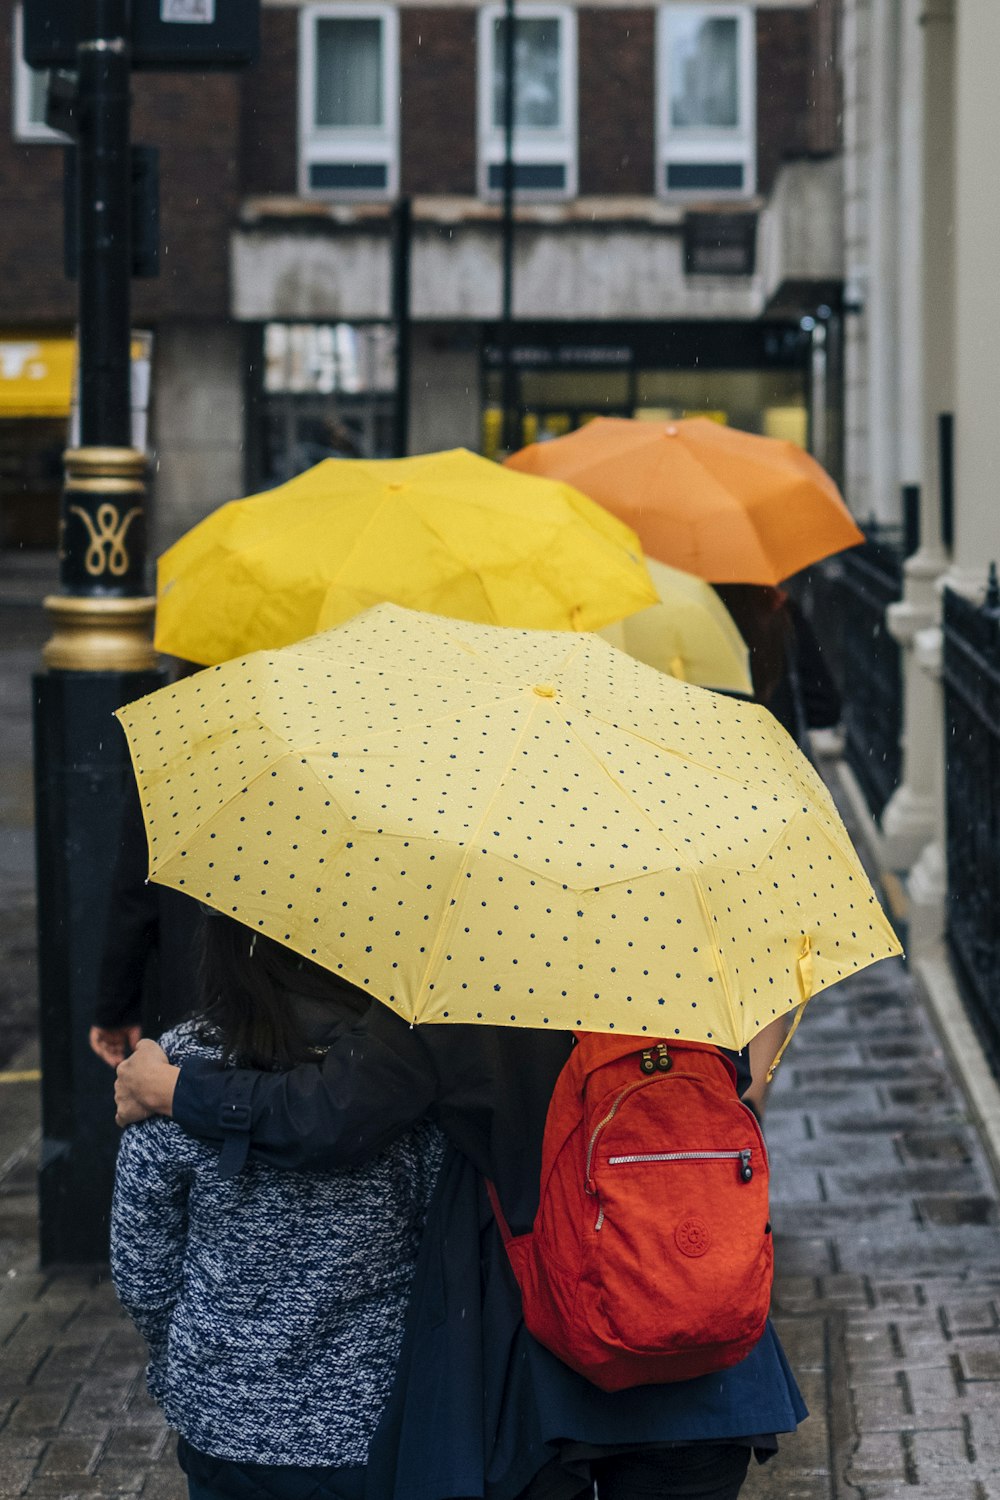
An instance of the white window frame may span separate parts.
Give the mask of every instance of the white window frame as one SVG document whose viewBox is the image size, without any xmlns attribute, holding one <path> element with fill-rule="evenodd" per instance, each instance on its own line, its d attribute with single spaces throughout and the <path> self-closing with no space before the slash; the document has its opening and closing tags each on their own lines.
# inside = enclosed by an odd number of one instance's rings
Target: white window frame
<svg viewBox="0 0 1000 1500">
<path fill-rule="evenodd" d="M 23 59 L 23 8 L 19 3 L 13 10 L 12 90 L 13 119 L 12 123 L 13 137 L 17 142 L 37 144 L 66 144 L 68 137 L 63 133 L 53 129 L 43 122 L 32 120 L 29 114 L 32 75 L 35 70 L 30 69 Z"/>
<path fill-rule="evenodd" d="M 386 200 L 397 196 L 399 181 L 399 18 L 396 6 L 377 4 L 325 3 L 304 6 L 300 12 L 299 35 L 299 189 L 303 197 L 356 201 Z M 326 19 L 379 20 L 382 28 L 382 82 L 384 114 L 382 126 L 375 128 L 317 127 L 314 117 L 316 70 L 316 22 Z M 386 182 L 383 188 L 325 188 L 310 186 L 310 168 L 314 165 L 349 163 L 385 165 Z"/>
<path fill-rule="evenodd" d="M 756 58 L 755 7 L 750 4 L 693 3 L 689 0 L 667 0 L 657 10 L 656 60 L 657 196 L 673 199 L 741 199 L 753 196 L 756 190 Z M 738 62 L 739 120 L 736 128 L 673 128 L 670 117 L 670 70 L 668 16 L 675 9 L 698 9 L 708 16 L 738 21 Z M 741 188 L 667 187 L 667 174 L 670 164 L 697 166 L 738 162 L 743 168 L 743 184 Z"/>
<path fill-rule="evenodd" d="M 514 129 L 514 159 L 517 167 L 555 163 L 565 169 L 563 188 L 516 188 L 518 198 L 561 200 L 577 196 L 578 163 L 577 8 L 554 4 L 518 3 L 515 20 L 558 19 L 560 26 L 560 95 L 563 118 L 558 128 Z M 496 201 L 503 190 L 489 186 L 490 169 L 505 160 L 504 130 L 493 122 L 493 91 L 495 22 L 505 16 L 504 4 L 490 4 L 480 9 L 478 21 L 477 65 L 478 79 L 478 172 L 480 197 Z"/>
</svg>

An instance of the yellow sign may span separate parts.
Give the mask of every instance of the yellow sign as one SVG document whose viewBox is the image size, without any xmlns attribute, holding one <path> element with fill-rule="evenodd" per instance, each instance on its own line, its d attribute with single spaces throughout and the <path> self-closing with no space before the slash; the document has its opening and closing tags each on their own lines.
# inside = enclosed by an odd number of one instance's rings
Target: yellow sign
<svg viewBox="0 0 1000 1500">
<path fill-rule="evenodd" d="M 29 417 L 66 417 L 70 411 L 76 341 L 72 338 L 18 336 L 0 337 L 0 418 Z"/>
</svg>

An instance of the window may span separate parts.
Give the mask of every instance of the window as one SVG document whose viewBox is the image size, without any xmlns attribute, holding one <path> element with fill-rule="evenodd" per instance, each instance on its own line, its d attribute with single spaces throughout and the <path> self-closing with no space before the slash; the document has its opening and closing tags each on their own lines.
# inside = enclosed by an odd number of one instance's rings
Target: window
<svg viewBox="0 0 1000 1500">
<path fill-rule="evenodd" d="M 254 360 L 248 425 L 247 483 L 255 490 L 282 483 L 327 458 L 389 458 L 394 454 L 397 380 L 395 328 L 387 323 L 353 324 L 269 322 L 260 329 L 260 357 Z"/>
<path fill-rule="evenodd" d="M 658 102 L 658 192 L 720 196 L 746 196 L 755 188 L 755 72 L 753 12 L 749 6 L 667 4 L 659 10 L 657 52 Z"/>
<path fill-rule="evenodd" d="M 300 188 L 305 194 L 350 198 L 382 198 L 396 195 L 398 172 L 398 13 L 391 7 L 341 4 L 306 6 L 300 16 Z"/>
<path fill-rule="evenodd" d="M 514 181 L 518 194 L 568 198 L 576 193 L 576 12 L 561 7 L 521 4 L 515 20 L 514 55 Z M 504 72 L 506 25 L 503 6 L 491 5 L 480 12 L 479 43 L 479 83 L 480 185 L 484 197 L 501 194 L 504 180 L 505 77 Z"/>
<path fill-rule="evenodd" d="M 67 136 L 50 128 L 45 122 L 46 99 L 48 72 L 29 68 L 23 60 L 23 35 L 22 8 L 19 4 L 14 11 L 14 27 L 12 60 L 13 86 L 12 90 L 14 111 L 13 128 L 14 139 L 25 142 L 48 142 L 65 144 Z"/>
</svg>

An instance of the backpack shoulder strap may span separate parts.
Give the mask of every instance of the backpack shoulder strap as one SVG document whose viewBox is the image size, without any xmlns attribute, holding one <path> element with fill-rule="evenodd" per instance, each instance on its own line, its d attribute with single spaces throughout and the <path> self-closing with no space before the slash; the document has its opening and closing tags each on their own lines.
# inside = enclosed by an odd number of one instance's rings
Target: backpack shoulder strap
<svg viewBox="0 0 1000 1500">
<path fill-rule="evenodd" d="M 485 1178 L 485 1185 L 493 1213 L 497 1223 L 505 1248 L 513 1237 L 508 1223 L 501 1207 L 495 1185 L 491 1179 Z"/>
</svg>

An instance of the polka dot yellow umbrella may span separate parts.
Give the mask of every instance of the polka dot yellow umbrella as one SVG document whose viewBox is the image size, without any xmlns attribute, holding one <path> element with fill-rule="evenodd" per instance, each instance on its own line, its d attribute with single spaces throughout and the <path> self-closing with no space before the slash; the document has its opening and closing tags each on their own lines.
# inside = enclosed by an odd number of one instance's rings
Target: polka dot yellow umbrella
<svg viewBox="0 0 1000 1500">
<path fill-rule="evenodd" d="M 278 648 L 339 623 L 379 602 L 388 601 L 461 619 L 534 628 L 592 630 L 657 602 L 635 533 L 601 506 L 563 482 L 515 473 L 460 449 L 397 460 L 327 460 L 274 490 L 222 506 L 188 532 L 158 560 L 157 649 L 208 666 L 254 650 Z"/>
<path fill-rule="evenodd" d="M 413 1022 L 458 1021 L 656 1033 L 740 1047 L 773 1018 L 799 1008 L 814 991 L 899 950 L 825 787 L 767 711 L 665 677 L 591 636 L 478 626 L 383 605 L 335 629 L 278 652 L 254 654 L 201 673 L 121 709 L 146 818 L 151 878 L 187 892 L 353 981 Z"/>
</svg>

